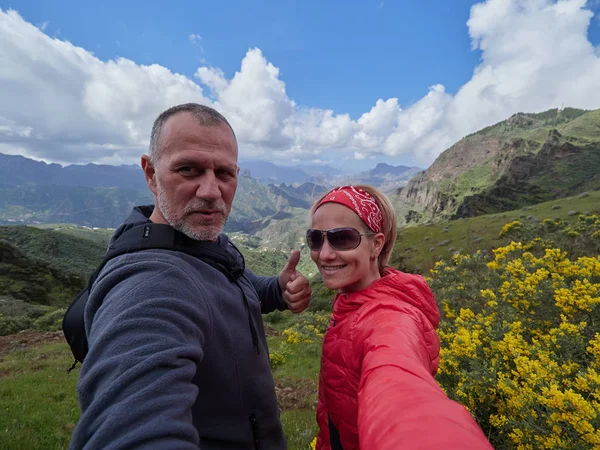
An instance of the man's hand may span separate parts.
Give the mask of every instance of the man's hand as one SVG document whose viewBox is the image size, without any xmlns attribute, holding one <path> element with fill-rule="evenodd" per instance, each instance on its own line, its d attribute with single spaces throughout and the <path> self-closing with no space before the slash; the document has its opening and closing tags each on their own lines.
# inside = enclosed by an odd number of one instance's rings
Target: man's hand
<svg viewBox="0 0 600 450">
<path fill-rule="evenodd" d="M 300 250 L 294 250 L 291 254 L 289 259 L 286 265 L 281 272 L 279 276 L 279 284 L 284 299 L 290 310 L 295 313 L 299 313 L 303 311 L 308 307 L 311 295 L 311 291 L 308 280 L 302 274 L 295 269 L 300 259 Z"/>
</svg>

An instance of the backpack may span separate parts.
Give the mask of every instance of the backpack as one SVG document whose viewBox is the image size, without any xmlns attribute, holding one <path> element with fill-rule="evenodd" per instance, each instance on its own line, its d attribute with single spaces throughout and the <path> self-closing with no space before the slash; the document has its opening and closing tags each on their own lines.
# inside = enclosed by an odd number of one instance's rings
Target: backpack
<svg viewBox="0 0 600 450">
<path fill-rule="evenodd" d="M 221 272 L 232 282 L 236 283 L 245 271 L 243 256 L 238 252 L 242 260 L 241 265 L 230 252 L 213 242 L 192 239 L 168 225 L 150 223 L 135 226 L 121 234 L 110 246 L 102 261 L 90 277 L 87 285 L 74 299 L 63 317 L 62 327 L 65 338 L 75 359 L 74 363 L 66 372 L 73 370 L 78 362 L 83 363 L 88 351 L 88 344 L 84 321 L 84 312 L 90 291 L 95 281 L 105 264 L 113 258 L 125 254 L 151 249 L 168 249 L 188 254 L 198 258 Z M 240 287 L 246 301 L 245 295 Z"/>
</svg>

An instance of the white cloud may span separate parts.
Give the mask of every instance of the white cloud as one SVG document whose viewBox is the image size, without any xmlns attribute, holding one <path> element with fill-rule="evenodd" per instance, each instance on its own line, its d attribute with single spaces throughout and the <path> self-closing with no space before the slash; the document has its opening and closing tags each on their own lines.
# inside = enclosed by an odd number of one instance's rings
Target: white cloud
<svg viewBox="0 0 600 450">
<path fill-rule="evenodd" d="M 144 66 L 123 58 L 102 62 L 87 51 L 68 42 L 51 38 L 32 25 L 26 22 L 14 11 L 0 12 L 0 88 L 2 95 L 0 114 L 3 130 L 0 134 L 0 142 L 26 147 L 29 154 L 60 162 L 137 160 L 147 142 L 152 121 L 160 111 L 177 103 L 192 101 L 208 103 L 202 92 L 202 88 L 187 78 L 158 65 Z M 27 129 L 27 136 L 16 137 Z"/>
<path fill-rule="evenodd" d="M 539 111 L 558 106 L 562 104 L 585 108 L 600 108 L 600 59 L 587 37 L 587 32 L 593 13 L 585 8 L 586 0 L 564 0 L 556 2 L 548 0 L 490 0 L 473 7 L 468 24 L 473 46 L 482 50 L 482 62 L 469 82 L 461 88 L 453 100 L 448 119 L 448 128 L 455 130 L 458 136 L 499 120 L 517 111 Z"/>
<path fill-rule="evenodd" d="M 197 43 L 201 41 L 202 39 L 201 35 L 193 33 L 189 35 L 188 38 L 192 43 Z"/>
<path fill-rule="evenodd" d="M 283 121 L 294 113 L 295 104 L 287 95 L 285 89 L 285 83 L 279 79 L 279 69 L 267 61 L 259 49 L 250 49 L 242 61 L 240 71 L 235 74 L 231 80 L 227 80 L 220 69 L 202 67 L 197 70 L 196 76 L 200 81 L 210 88 L 213 95 L 217 100 L 215 106 L 223 112 L 231 123 L 240 141 L 260 144 L 269 147 L 280 147 L 290 142 L 281 135 L 284 125 Z"/>
<path fill-rule="evenodd" d="M 203 55 L 204 55 L 204 49 L 200 43 L 202 41 L 202 37 L 198 34 L 193 33 L 188 36 L 188 38 L 194 47 L 199 51 L 199 55 L 198 60 L 201 63 L 205 63 L 206 61 Z"/>
<path fill-rule="evenodd" d="M 584 0 L 488 0 L 473 6 L 467 25 L 473 48 L 481 53 L 481 60 L 470 79 L 453 96 L 440 84 L 431 86 L 425 96 L 411 105 L 400 105 L 396 98 L 376 100 L 371 109 L 355 120 L 343 112 L 299 106 L 288 95 L 279 69 L 267 60 L 260 49 L 249 49 L 236 73 L 229 77 L 217 67 L 198 67 L 194 81 L 158 65 L 145 66 L 123 58 L 103 62 L 85 50 L 61 39 L 52 38 L 24 20 L 14 11 L 0 12 L 0 87 L 3 96 L 0 106 L 0 144 L 22 149 L 29 155 L 62 162 L 93 161 L 116 162 L 135 162 L 145 147 L 153 119 L 162 110 L 174 104 L 191 101 L 213 105 L 227 116 L 236 131 L 243 156 L 290 160 L 294 158 L 307 161 L 320 158 L 323 152 L 342 152 L 341 158 L 365 159 L 377 154 L 402 155 L 427 165 L 443 150 L 465 135 L 503 119 L 518 111 L 541 111 L 561 105 L 593 109 L 600 107 L 600 51 L 589 42 L 587 34 L 593 14 Z M 193 32 L 187 38 L 198 47 L 202 37 Z"/>
<path fill-rule="evenodd" d="M 7 138 L 15 137 L 20 138 L 31 138 L 32 129 L 31 127 L 21 126 L 16 124 L 15 121 L 8 119 L 4 117 L 0 116 L 0 136 L 2 136 L 6 139 Z"/>
</svg>

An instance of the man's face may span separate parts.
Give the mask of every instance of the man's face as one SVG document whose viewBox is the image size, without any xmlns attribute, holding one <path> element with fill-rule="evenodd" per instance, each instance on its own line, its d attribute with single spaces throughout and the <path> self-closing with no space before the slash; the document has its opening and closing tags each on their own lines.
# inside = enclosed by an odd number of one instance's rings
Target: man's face
<svg viewBox="0 0 600 450">
<path fill-rule="evenodd" d="M 207 240 L 214 241 L 222 230 L 230 212 L 238 181 L 237 152 L 237 144 L 231 129 L 224 123 L 212 126 L 200 126 L 191 114 L 183 112 L 173 116 L 164 124 L 159 144 L 160 150 L 155 169 L 155 187 L 150 186 L 155 196 L 159 217 L 152 217 L 153 221 L 167 223 L 188 236 L 198 240 Z"/>
</svg>

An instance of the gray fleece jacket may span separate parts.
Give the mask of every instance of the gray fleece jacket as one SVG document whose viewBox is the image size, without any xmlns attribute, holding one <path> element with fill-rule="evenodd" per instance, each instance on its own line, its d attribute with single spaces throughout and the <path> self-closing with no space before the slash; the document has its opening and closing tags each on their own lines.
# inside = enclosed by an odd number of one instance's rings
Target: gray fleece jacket
<svg viewBox="0 0 600 450">
<path fill-rule="evenodd" d="M 217 270 L 193 256 L 173 251 L 155 249 L 119 256 L 108 262 L 93 285 L 85 312 L 85 323 L 90 349 L 81 368 L 78 387 L 81 416 L 73 434 L 69 449 L 287 449 L 281 425 L 261 313 L 286 309 L 276 277 L 259 277 L 247 269 L 239 282 L 247 297 L 249 310 L 245 305 L 240 289 Z M 147 222 L 153 207 L 137 207 L 113 236 L 113 240 L 132 226 Z M 242 258 L 225 235 L 221 235 L 217 242 L 237 257 Z M 250 319 L 257 332 L 258 339 L 252 337 Z"/>
</svg>

